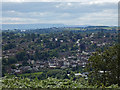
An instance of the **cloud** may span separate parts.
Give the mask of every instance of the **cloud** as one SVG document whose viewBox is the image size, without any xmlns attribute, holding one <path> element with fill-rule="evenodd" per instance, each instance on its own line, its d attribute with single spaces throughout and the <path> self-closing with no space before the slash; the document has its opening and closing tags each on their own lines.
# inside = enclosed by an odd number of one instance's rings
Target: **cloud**
<svg viewBox="0 0 120 90">
<path fill-rule="evenodd" d="M 13 2 L 9 3 L 7 2 L 3 2 L 2 8 L 3 14 L 2 12 L 3 18 L 3 23 L 20 23 L 20 24 L 24 23 L 28 24 L 39 23 L 56 23 L 69 24 L 73 24 L 80 25 L 78 24 L 84 25 L 82 24 L 96 25 L 100 24 L 107 25 L 117 25 L 117 3 L 109 2 L 107 3 L 107 0 L 105 0 L 106 2 L 101 2 L 101 4 L 99 0 L 91 0 L 90 2 L 87 2 L 88 0 L 85 0 L 87 3 L 79 2 L 43 2 L 35 3 L 37 2 L 25 2 L 19 3 Z"/>
<path fill-rule="evenodd" d="M 81 17 L 78 18 L 79 21 L 82 21 L 80 23 L 88 24 L 95 25 L 95 23 L 98 25 L 117 25 L 118 23 L 117 19 L 118 17 L 117 13 L 115 12 L 118 12 L 111 9 L 107 10 L 103 10 L 102 12 L 96 13 L 91 13 L 88 15 Z"/>
<path fill-rule="evenodd" d="M 2 2 L 82 2 L 86 3 L 90 2 L 90 4 L 97 3 L 111 2 L 115 2 L 118 3 L 120 1 L 118 0 L 5 0 Z"/>
</svg>

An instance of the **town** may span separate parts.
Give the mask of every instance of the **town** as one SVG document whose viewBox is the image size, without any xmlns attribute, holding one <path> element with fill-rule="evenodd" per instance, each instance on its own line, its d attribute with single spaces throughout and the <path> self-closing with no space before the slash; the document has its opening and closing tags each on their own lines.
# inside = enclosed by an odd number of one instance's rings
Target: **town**
<svg viewBox="0 0 120 90">
<path fill-rule="evenodd" d="M 100 29 L 97 27 L 93 28 L 89 27 L 87 27 L 82 31 L 83 28 L 80 28 L 80 30 L 77 30 L 77 33 L 72 31 L 75 29 L 74 31 L 76 31 L 76 28 L 69 28 L 71 30 L 66 30 L 66 28 L 63 28 L 64 30 L 57 33 L 52 33 L 40 34 L 35 31 L 31 33 L 29 32 L 31 31 L 23 30 L 17 31 L 7 30 L 3 32 L 3 73 L 14 74 L 18 74 L 36 72 L 40 72 L 42 68 L 43 69 L 61 69 L 74 68 L 76 71 L 77 67 L 81 67 L 83 69 L 85 68 L 90 56 L 97 50 L 101 49 L 101 50 L 113 45 L 117 42 L 117 33 L 116 28 L 110 30 L 101 28 Z M 90 30 L 95 30 L 91 34 Z M 48 30 L 49 32 L 49 29 L 45 30 L 47 31 Z M 95 31 L 98 30 L 98 32 Z M 53 30 L 55 29 L 54 27 Z M 57 30 L 59 29 L 58 27 Z"/>
</svg>

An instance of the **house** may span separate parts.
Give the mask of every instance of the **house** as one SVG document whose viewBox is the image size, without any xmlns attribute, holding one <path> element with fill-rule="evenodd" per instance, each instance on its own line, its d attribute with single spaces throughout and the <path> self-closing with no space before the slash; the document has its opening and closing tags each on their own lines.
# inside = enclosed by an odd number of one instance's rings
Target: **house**
<svg viewBox="0 0 120 90">
<path fill-rule="evenodd" d="M 23 72 L 20 70 L 15 70 L 16 75 L 17 74 L 21 74 Z"/>
<path fill-rule="evenodd" d="M 75 76 L 82 76 L 82 74 L 80 73 L 75 73 Z"/>
<path fill-rule="evenodd" d="M 36 67 L 33 67 L 32 69 L 33 71 L 37 71 L 40 70 Z"/>
<path fill-rule="evenodd" d="M 69 66 L 71 64 L 67 61 L 64 61 L 64 66 Z"/>
<path fill-rule="evenodd" d="M 65 66 L 61 66 L 62 69 L 68 68 Z"/>
<path fill-rule="evenodd" d="M 58 66 L 53 65 L 52 67 L 52 65 L 48 67 L 52 68 L 56 68 Z"/>
<path fill-rule="evenodd" d="M 72 67 L 76 67 L 78 65 L 74 64 L 73 63 Z"/>
<path fill-rule="evenodd" d="M 75 76 L 81 76 L 85 78 L 86 79 L 88 79 L 88 73 L 86 72 L 82 73 L 75 73 Z"/>
<path fill-rule="evenodd" d="M 21 64 L 15 64 L 16 68 L 17 67 Z"/>
<path fill-rule="evenodd" d="M 63 42 L 63 40 L 60 40 L 60 42 Z"/>
</svg>

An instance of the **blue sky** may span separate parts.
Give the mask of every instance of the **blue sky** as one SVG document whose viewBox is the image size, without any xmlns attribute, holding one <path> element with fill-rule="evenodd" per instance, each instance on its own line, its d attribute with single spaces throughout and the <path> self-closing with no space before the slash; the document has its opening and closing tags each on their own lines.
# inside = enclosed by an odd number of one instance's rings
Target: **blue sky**
<svg viewBox="0 0 120 90">
<path fill-rule="evenodd" d="M 92 2 L 86 0 L 86 2 L 49 2 L 29 2 L 31 1 L 25 2 L 20 0 L 16 0 L 16 2 L 9 1 L 5 0 L 2 4 L 2 23 L 5 24 L 35 24 L 42 23 L 51 24 L 59 24 L 76 25 L 113 25 L 117 25 L 118 9 L 118 3 L 113 1 L 109 2 L 109 1 L 100 2 L 99 0 L 91 0 Z"/>
</svg>

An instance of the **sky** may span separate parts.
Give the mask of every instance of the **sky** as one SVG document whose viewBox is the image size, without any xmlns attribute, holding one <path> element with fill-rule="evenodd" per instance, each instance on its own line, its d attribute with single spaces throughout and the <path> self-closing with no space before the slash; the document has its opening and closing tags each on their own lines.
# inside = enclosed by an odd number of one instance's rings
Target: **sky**
<svg viewBox="0 0 120 90">
<path fill-rule="evenodd" d="M 40 24 L 38 23 L 47 24 L 58 24 L 75 25 L 108 25 L 113 26 L 118 24 L 118 0 L 64 0 L 64 3 L 63 0 L 35 0 L 4 0 L 2 3 L 2 16 L 0 19 L 1 21 L 2 19 L 2 24 Z"/>
</svg>

